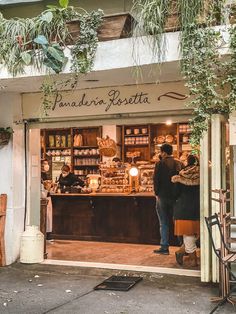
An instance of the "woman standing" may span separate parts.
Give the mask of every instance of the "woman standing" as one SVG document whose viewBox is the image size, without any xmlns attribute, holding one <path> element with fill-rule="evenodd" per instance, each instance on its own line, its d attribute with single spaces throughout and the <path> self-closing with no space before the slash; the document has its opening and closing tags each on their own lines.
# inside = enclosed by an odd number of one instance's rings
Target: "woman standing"
<svg viewBox="0 0 236 314">
<path fill-rule="evenodd" d="M 177 199 L 176 204 L 174 209 L 175 231 L 175 235 L 179 236 L 183 236 L 183 241 L 184 245 L 177 251 L 175 252 L 176 260 L 179 265 L 183 265 L 183 258 L 186 252 L 188 253 L 191 264 L 191 266 L 197 266 L 197 258 L 196 251 L 197 247 L 196 242 L 199 236 L 200 232 L 200 171 L 199 162 L 197 157 L 193 155 L 189 155 L 187 159 L 187 166 L 176 175 L 172 177 L 172 182 L 175 183 L 176 199 Z"/>
</svg>

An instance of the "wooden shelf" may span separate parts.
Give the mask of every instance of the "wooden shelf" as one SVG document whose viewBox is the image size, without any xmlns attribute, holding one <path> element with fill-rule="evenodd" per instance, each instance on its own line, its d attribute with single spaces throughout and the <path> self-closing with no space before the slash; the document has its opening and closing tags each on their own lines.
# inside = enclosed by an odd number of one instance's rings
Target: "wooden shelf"
<svg viewBox="0 0 236 314">
<path fill-rule="evenodd" d="M 87 149 L 91 148 L 91 149 L 95 148 L 98 149 L 98 146 L 73 146 L 73 149 Z"/>
<path fill-rule="evenodd" d="M 143 146 L 147 146 L 150 144 L 148 143 L 146 144 L 124 144 L 124 146 L 130 146 L 134 147 Z"/>
<path fill-rule="evenodd" d="M 154 143 L 154 139 L 159 136 L 163 136 L 172 135 L 174 139 L 173 143 L 170 144 L 173 146 L 174 156 L 179 158 L 183 150 L 190 150 L 187 145 L 188 143 L 183 143 L 182 138 L 184 134 L 191 134 L 191 131 L 187 131 L 182 131 L 182 125 L 188 125 L 188 122 L 183 122 L 181 123 L 174 123 L 168 126 L 164 123 L 157 124 L 135 125 L 122 125 L 122 139 L 123 143 L 122 148 L 122 157 L 123 161 L 129 161 L 129 158 L 126 157 L 127 152 L 133 152 L 140 151 L 140 157 L 136 158 L 137 162 L 139 160 L 146 161 L 150 162 L 155 154 L 155 151 L 159 151 L 160 146 L 162 146 L 165 142 L 161 144 Z M 125 140 L 135 138 L 139 139 L 140 138 L 146 138 L 150 139 L 148 143 L 139 143 L 131 144 L 125 143 Z M 135 135 L 134 133 L 133 135 L 134 129 L 139 129 L 141 133 L 141 128 L 146 128 L 148 133 L 142 134 L 142 133 Z M 132 134 L 126 134 L 126 129 L 130 129 L 132 132 Z M 186 146 L 182 145 L 185 144 Z"/>
<path fill-rule="evenodd" d="M 72 156 L 68 154 L 66 155 L 52 155 L 48 156 L 47 153 L 45 154 L 49 157 L 70 157 Z"/>
<path fill-rule="evenodd" d="M 96 154 L 98 155 L 75 155 L 72 157 L 76 158 L 80 158 L 78 159 L 85 158 L 98 158 L 96 159 L 100 158 L 100 155 Z"/>
<path fill-rule="evenodd" d="M 90 165 L 74 165 L 74 168 L 81 167 L 99 167 L 99 165 L 97 164 L 92 164 Z"/>
<path fill-rule="evenodd" d="M 67 149 L 71 149 L 71 147 L 46 147 L 46 149 L 60 150 Z"/>
<path fill-rule="evenodd" d="M 123 136 L 128 137 L 149 137 L 149 134 L 147 133 L 145 134 L 136 134 L 138 135 L 132 134 L 128 135 L 126 134 Z"/>
</svg>

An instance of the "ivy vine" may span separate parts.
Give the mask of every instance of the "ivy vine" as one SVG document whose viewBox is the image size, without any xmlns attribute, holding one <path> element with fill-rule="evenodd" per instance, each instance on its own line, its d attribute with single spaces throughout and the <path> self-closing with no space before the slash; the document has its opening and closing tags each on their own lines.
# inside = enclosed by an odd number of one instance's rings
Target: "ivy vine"
<svg viewBox="0 0 236 314">
<path fill-rule="evenodd" d="M 59 6 L 47 6 L 49 8 L 36 17 L 23 19 L 21 18 L 5 19 L 0 12 L 0 63 L 5 65 L 9 73 L 15 76 L 24 73 L 27 66 L 31 65 L 39 71 L 47 69 L 48 77 L 46 77 L 41 87 L 43 94 L 42 107 L 44 116 L 48 114 L 52 104 L 52 99 L 59 89 L 70 89 L 75 87 L 78 82 L 79 73 L 88 73 L 92 68 L 98 43 L 97 30 L 101 23 L 103 14 L 102 10 L 94 11 L 89 13 L 81 9 L 80 10 L 68 5 L 69 0 L 59 0 Z M 54 75 L 62 72 L 68 60 L 65 51 L 66 47 L 71 51 L 71 65 L 70 72 L 73 74 L 66 80 L 60 80 Z M 68 22 L 75 21 L 79 25 L 80 33 L 75 42 L 71 35 Z"/>
<path fill-rule="evenodd" d="M 180 40 L 180 45 L 182 57 L 181 62 L 181 70 L 187 86 L 193 99 L 186 106 L 193 108 L 193 117 L 190 121 L 192 129 L 190 142 L 194 150 L 198 147 L 205 131 L 208 129 L 208 123 L 213 113 L 228 114 L 236 109 L 236 27 L 231 25 L 230 22 L 234 22 L 236 7 L 230 4 L 225 0 L 208 1 L 202 0 L 176 0 L 178 16 L 179 16 L 179 27 L 181 31 Z M 141 16 L 145 20 L 144 24 L 146 29 L 151 26 L 154 35 L 152 40 L 156 41 L 155 46 L 160 52 L 153 51 L 155 55 L 165 52 L 160 50 L 164 46 L 161 46 L 162 39 L 161 32 L 164 33 L 165 29 L 166 15 L 171 14 L 170 6 L 162 19 L 161 27 L 160 29 L 160 22 L 153 20 L 150 8 L 154 9 L 155 5 L 157 12 L 161 10 L 164 0 L 146 0 L 140 11 Z M 219 48 L 224 40 L 221 32 L 213 26 L 227 24 L 230 36 L 230 58 L 226 61 L 222 61 Z M 140 8 L 136 5 L 140 4 L 141 0 L 134 0 L 135 4 L 135 8 Z M 156 28 L 153 24 L 156 23 Z"/>
<path fill-rule="evenodd" d="M 199 146 L 200 141 L 208 127 L 212 114 L 223 114 L 227 115 L 236 108 L 235 97 L 235 40 L 234 33 L 236 28 L 228 26 L 230 29 L 230 46 L 231 52 L 229 61 L 223 62 L 221 58 L 220 51 L 221 44 L 224 40 L 221 32 L 211 26 L 224 22 L 225 17 L 223 13 L 224 5 L 224 1 L 219 0 L 209 4 L 203 20 L 199 23 L 198 15 L 196 14 L 189 24 L 185 22 L 182 29 L 181 42 L 181 50 L 182 54 L 181 67 L 183 76 L 186 81 L 186 85 L 189 89 L 191 95 L 195 97 L 186 105 L 193 108 L 193 117 L 190 121 L 192 127 L 192 131 L 190 141 L 193 149 L 197 150 Z"/>
</svg>

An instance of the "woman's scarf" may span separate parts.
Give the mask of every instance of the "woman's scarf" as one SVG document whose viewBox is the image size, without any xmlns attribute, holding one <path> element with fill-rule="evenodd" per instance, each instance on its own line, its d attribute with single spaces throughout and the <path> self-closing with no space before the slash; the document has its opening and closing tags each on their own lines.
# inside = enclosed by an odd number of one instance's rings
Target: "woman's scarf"
<svg viewBox="0 0 236 314">
<path fill-rule="evenodd" d="M 180 183 L 185 185 L 192 186 L 199 185 L 200 183 L 200 168 L 201 167 L 193 165 L 195 166 L 188 166 L 180 171 L 179 174 L 172 177 L 171 180 L 174 183 Z"/>
</svg>

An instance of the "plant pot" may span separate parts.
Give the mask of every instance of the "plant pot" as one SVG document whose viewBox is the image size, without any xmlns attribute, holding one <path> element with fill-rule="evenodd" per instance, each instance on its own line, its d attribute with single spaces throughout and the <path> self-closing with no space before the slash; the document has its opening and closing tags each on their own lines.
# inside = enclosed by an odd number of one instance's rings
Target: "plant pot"
<svg viewBox="0 0 236 314">
<path fill-rule="evenodd" d="M 128 13 L 123 13 L 121 14 L 117 14 L 108 16 L 104 16 L 102 24 L 98 30 L 98 37 L 99 41 L 104 41 L 123 38 L 127 38 L 132 36 L 133 26 L 135 22 L 134 18 Z"/>
<path fill-rule="evenodd" d="M 106 41 L 115 39 L 131 37 L 132 35 L 132 31 L 134 23 L 134 18 L 128 13 L 121 13 L 123 14 L 119 14 L 107 16 L 103 17 L 103 20 L 101 25 L 98 29 L 98 40 L 101 41 Z M 74 44 L 78 39 L 80 35 L 80 25 L 79 20 L 75 20 L 67 23 L 67 25 L 69 32 L 71 36 L 71 40 L 68 41 L 68 44 Z"/>
<path fill-rule="evenodd" d="M 1 131 L 0 134 L 0 147 L 4 146 L 8 144 L 11 137 L 11 133 L 5 131 Z"/>
<path fill-rule="evenodd" d="M 178 8 L 177 10 L 178 4 L 176 0 L 171 1 L 170 14 L 168 15 L 165 27 L 165 32 L 171 32 L 176 31 L 180 29 L 179 17 Z"/>
</svg>

